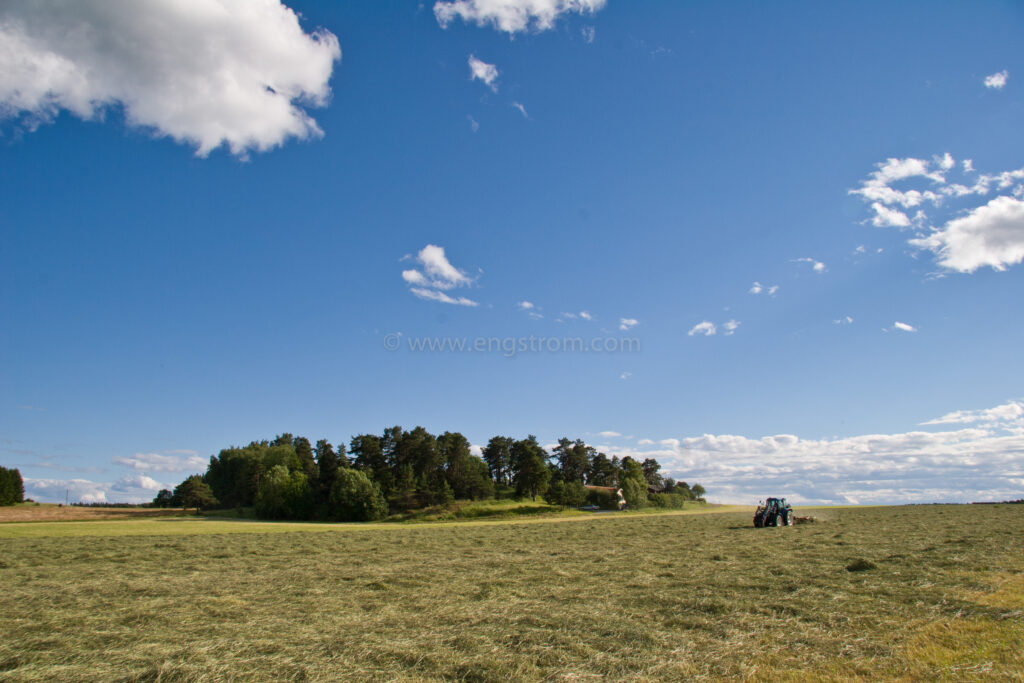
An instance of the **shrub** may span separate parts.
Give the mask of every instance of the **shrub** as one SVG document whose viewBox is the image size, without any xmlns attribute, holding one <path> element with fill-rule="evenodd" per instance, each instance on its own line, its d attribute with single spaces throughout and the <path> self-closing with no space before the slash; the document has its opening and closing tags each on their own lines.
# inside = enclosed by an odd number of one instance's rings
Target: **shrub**
<svg viewBox="0 0 1024 683">
<path fill-rule="evenodd" d="M 688 496 L 682 494 L 668 493 L 657 493 L 649 496 L 649 501 L 654 507 L 674 509 L 680 509 L 684 507 Z"/>
<path fill-rule="evenodd" d="M 328 503 L 328 513 L 330 518 L 342 521 L 370 521 L 382 519 L 387 516 L 388 510 L 387 503 L 378 485 L 369 479 L 363 472 L 353 469 L 340 469 L 330 492 Z"/>
<path fill-rule="evenodd" d="M 647 486 L 645 480 L 632 477 L 627 477 L 623 483 L 622 490 L 628 506 L 637 509 L 644 507 L 647 503 Z"/>
<path fill-rule="evenodd" d="M 607 510 L 617 510 L 619 506 L 619 500 L 617 494 L 614 492 L 597 489 L 590 489 L 587 494 L 587 504 L 596 505 L 600 508 Z"/>
</svg>

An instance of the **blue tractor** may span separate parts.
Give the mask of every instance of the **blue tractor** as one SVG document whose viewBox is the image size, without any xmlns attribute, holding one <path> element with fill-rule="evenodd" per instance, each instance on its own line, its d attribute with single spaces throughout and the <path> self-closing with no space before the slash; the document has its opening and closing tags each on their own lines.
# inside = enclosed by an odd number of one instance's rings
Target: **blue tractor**
<svg viewBox="0 0 1024 683">
<path fill-rule="evenodd" d="M 767 527 L 792 526 L 795 522 L 795 516 L 791 507 L 787 502 L 785 498 L 769 498 L 758 506 L 753 518 L 754 526 L 759 528 Z"/>
</svg>

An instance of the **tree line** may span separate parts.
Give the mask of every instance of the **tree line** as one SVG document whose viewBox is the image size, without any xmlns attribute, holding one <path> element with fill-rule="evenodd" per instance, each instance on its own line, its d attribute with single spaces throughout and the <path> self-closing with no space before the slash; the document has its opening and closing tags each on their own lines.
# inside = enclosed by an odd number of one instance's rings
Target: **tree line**
<svg viewBox="0 0 1024 683">
<path fill-rule="evenodd" d="M 13 505 L 24 501 L 24 487 L 22 477 L 18 468 L 10 469 L 0 466 L 0 506 Z"/>
<path fill-rule="evenodd" d="M 162 490 L 152 502 L 158 507 L 253 508 L 259 519 L 350 521 L 380 520 L 391 513 L 438 505 L 449 505 L 457 499 L 481 500 L 495 497 L 542 498 L 552 504 L 577 507 L 588 502 L 602 508 L 616 508 L 618 497 L 612 491 L 586 488 L 592 486 L 621 489 L 629 506 L 681 507 L 685 501 L 703 499 L 704 488 L 662 477 L 657 460 L 610 457 L 579 440 L 561 439 L 549 454 L 532 434 L 524 439 L 501 436 L 491 438 L 480 456 L 472 454 L 470 442 L 458 431 L 433 435 L 421 426 L 408 431 L 399 426 L 384 429 L 382 434 L 360 434 L 336 448 L 324 438 L 313 444 L 305 437 L 284 433 L 271 440 L 254 441 L 246 446 L 226 448 L 211 458 L 206 473 L 189 477 L 173 490 Z"/>
</svg>

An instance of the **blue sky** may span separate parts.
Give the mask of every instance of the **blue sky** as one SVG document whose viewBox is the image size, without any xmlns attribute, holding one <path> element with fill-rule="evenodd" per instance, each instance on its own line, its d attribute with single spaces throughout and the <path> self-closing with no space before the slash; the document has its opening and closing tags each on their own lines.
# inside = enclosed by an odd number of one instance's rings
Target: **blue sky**
<svg viewBox="0 0 1024 683">
<path fill-rule="evenodd" d="M 1024 10 L 1018 3 L 680 3 L 609 0 L 299 3 L 256 10 L 237 1 L 65 2 L 13 2 L 0 11 L 0 36 L 11 48 L 0 59 L 0 464 L 19 467 L 37 499 L 143 500 L 197 470 L 222 447 L 289 432 L 339 442 L 395 424 L 462 431 L 477 445 L 494 435 L 582 438 L 611 454 L 657 457 L 670 475 L 704 484 L 713 500 L 745 502 L 782 494 L 801 502 L 910 502 L 1024 497 L 1024 321 L 1024 172 L 1021 34 Z M 520 353 L 414 351 L 415 340 L 531 339 L 639 346 L 600 353 L 545 349 Z M 80 40 L 83 25 L 103 40 Z"/>
</svg>

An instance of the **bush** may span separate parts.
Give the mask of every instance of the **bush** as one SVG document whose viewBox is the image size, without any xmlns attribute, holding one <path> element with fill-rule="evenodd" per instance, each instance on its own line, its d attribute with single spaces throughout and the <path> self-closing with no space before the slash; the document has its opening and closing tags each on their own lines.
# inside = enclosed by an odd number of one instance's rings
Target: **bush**
<svg viewBox="0 0 1024 683">
<path fill-rule="evenodd" d="M 595 505 L 604 510 L 618 510 L 618 496 L 613 492 L 597 489 L 590 489 L 587 493 L 586 503 L 591 505 Z"/>
<path fill-rule="evenodd" d="M 647 481 L 632 477 L 627 477 L 623 483 L 622 490 L 628 506 L 631 508 L 638 509 L 647 505 Z"/>
<path fill-rule="evenodd" d="M 581 482 L 576 481 L 570 482 L 556 481 L 550 485 L 544 496 L 545 501 L 552 505 L 558 505 L 564 507 L 578 508 L 586 502 L 587 498 L 587 490 Z"/>
<path fill-rule="evenodd" d="M 288 468 L 283 465 L 275 465 L 261 478 L 255 500 L 255 510 L 257 517 L 265 519 L 294 519 L 298 520 L 309 519 L 312 513 L 313 505 L 312 491 L 305 473 L 297 470 L 289 472 Z"/>
<path fill-rule="evenodd" d="M 331 519 L 342 521 L 370 521 L 382 519 L 387 516 L 388 510 L 387 503 L 378 485 L 369 479 L 363 472 L 352 469 L 340 469 L 331 490 L 328 501 L 328 514 Z"/>
<path fill-rule="evenodd" d="M 682 494 L 670 493 L 657 493 L 649 496 L 649 502 L 655 507 L 673 509 L 679 509 L 683 508 L 688 497 Z"/>
</svg>

